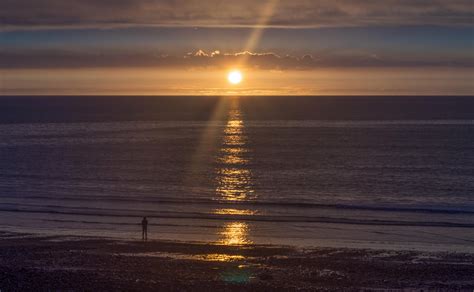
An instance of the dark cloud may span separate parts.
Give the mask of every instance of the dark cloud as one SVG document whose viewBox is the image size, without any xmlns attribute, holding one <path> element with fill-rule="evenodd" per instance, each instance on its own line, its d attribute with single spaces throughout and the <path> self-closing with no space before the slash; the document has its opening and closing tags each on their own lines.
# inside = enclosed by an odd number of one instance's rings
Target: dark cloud
<svg viewBox="0 0 474 292">
<path fill-rule="evenodd" d="M 63 51 L 46 50 L 42 51 L 6 51 L 0 52 L 0 69 L 27 69 L 68 68 L 135 67 L 177 68 L 182 69 L 205 68 L 217 68 L 226 69 L 232 66 L 239 66 L 247 68 L 267 70 L 311 70 L 319 68 L 336 67 L 416 67 L 439 66 L 462 67 L 473 67 L 474 59 L 443 59 L 428 57 L 414 60 L 392 57 L 386 57 L 373 54 L 369 55 L 363 54 L 336 54 L 326 53 L 315 56 L 311 55 L 296 56 L 288 55 L 283 56 L 270 52 L 259 53 L 251 52 L 223 53 L 218 51 L 208 52 L 201 50 L 181 56 L 177 56 L 148 53 L 108 53 L 71 52 Z"/>
<path fill-rule="evenodd" d="M 244 0 L 234 1 L 218 0 L 45 0 L 1 0 L 0 5 L 0 23 L 4 28 L 79 27 L 140 26 L 144 25 L 171 26 L 258 26 L 267 2 L 274 2 L 274 6 L 265 25 L 272 26 L 295 27 L 344 26 L 398 25 L 473 25 L 474 7 L 472 0 L 317 0 L 270 0 L 266 1 Z"/>
</svg>

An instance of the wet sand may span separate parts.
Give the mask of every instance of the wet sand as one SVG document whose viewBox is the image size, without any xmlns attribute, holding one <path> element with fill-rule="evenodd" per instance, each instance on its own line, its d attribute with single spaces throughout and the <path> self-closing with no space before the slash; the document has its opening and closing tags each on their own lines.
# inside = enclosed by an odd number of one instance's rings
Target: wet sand
<svg viewBox="0 0 474 292">
<path fill-rule="evenodd" d="M 11 291 L 161 291 L 311 291 L 370 290 L 405 289 L 402 291 L 472 291 L 474 287 L 474 254 L 450 253 L 429 253 L 410 251 L 391 251 L 358 249 L 322 248 L 299 250 L 289 247 L 253 245 L 235 246 L 164 241 L 125 241 L 88 237 L 35 236 L 26 234 L 0 232 L 0 291 Z"/>
</svg>

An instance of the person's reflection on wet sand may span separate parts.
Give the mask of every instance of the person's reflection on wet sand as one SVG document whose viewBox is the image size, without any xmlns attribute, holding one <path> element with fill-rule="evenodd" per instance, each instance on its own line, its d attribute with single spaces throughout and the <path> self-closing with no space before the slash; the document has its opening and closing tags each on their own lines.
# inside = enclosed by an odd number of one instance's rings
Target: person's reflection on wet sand
<svg viewBox="0 0 474 292">
<path fill-rule="evenodd" d="M 146 217 L 147 216 L 143 217 L 142 222 L 141 220 L 142 230 L 142 239 L 143 241 L 147 241 L 147 233 L 148 221 Z"/>
</svg>

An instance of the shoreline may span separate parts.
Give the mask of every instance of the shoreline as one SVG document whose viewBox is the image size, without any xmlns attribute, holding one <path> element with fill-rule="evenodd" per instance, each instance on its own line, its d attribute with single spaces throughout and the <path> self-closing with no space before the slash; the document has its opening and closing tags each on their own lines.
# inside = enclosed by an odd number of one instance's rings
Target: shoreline
<svg viewBox="0 0 474 292">
<path fill-rule="evenodd" d="M 254 226 L 247 226 L 253 230 L 252 234 L 240 233 L 236 238 L 230 231 L 244 226 L 237 225 L 234 229 L 225 229 L 226 225 L 211 225 L 205 222 L 190 227 L 206 227 L 201 230 L 192 230 L 187 227 L 191 224 L 168 224 L 168 222 L 162 222 L 158 224 L 149 224 L 149 239 L 154 241 L 217 245 L 222 244 L 251 244 L 257 246 L 286 246 L 299 250 L 308 250 L 319 248 L 382 250 L 445 253 L 459 253 L 474 254 L 474 239 L 462 229 L 438 230 L 428 230 L 421 228 L 406 230 L 384 230 L 376 226 L 369 229 L 361 228 L 350 228 L 342 224 L 325 224 L 308 226 L 307 230 L 312 232 L 311 236 L 304 234 L 286 233 L 286 237 L 276 233 L 271 233 L 257 235 Z M 49 228 L 34 229 L 4 226 L 0 228 L 1 232 L 16 234 L 28 234 L 32 236 L 52 236 L 65 238 L 72 237 L 94 238 L 118 241 L 132 241 L 139 240 L 141 236 L 139 223 L 126 223 L 118 229 L 83 229 L 63 226 L 55 229 Z M 278 224 L 263 226 L 275 230 L 285 228 Z M 368 239 L 367 232 L 373 233 Z M 404 236 L 397 238 L 392 236 Z"/>
<path fill-rule="evenodd" d="M 229 291 L 295 291 L 318 291 L 355 290 L 402 289 L 444 291 L 454 290 L 471 291 L 474 287 L 474 253 L 431 252 L 342 248 L 326 248 L 300 249 L 288 246 L 264 245 L 250 245 L 229 246 L 218 244 L 153 240 L 146 242 L 82 236 L 44 236 L 0 231 L 0 287 L 1 291 L 36 290 L 67 290 L 71 291 L 96 290 L 110 290 L 152 291 L 158 289 L 165 291 L 191 290 L 196 291 L 222 290 Z"/>
</svg>

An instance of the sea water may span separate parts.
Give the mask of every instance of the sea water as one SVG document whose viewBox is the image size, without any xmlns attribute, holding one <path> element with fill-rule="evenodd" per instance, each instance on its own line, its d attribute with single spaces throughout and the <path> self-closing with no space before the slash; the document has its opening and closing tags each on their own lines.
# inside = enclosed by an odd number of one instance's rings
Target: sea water
<svg viewBox="0 0 474 292">
<path fill-rule="evenodd" d="M 345 97 L 210 97 L 58 96 L 24 97 L 0 97 L 0 230 L 50 234 L 103 236 L 137 240 L 141 235 L 140 219 L 146 215 L 150 223 L 149 238 L 190 241 L 214 242 L 228 245 L 257 244 L 279 244 L 303 247 L 312 246 L 398 248 L 440 250 L 474 251 L 474 97 L 349 96 Z"/>
</svg>

